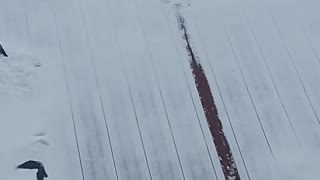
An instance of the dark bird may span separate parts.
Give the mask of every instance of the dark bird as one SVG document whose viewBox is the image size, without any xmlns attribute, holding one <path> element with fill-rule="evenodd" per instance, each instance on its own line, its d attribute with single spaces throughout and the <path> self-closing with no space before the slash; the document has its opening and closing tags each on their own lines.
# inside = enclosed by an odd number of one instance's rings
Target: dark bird
<svg viewBox="0 0 320 180">
<path fill-rule="evenodd" d="M 36 169 L 39 171 L 36 173 L 37 179 L 38 180 L 43 180 L 43 179 L 48 177 L 48 176 L 42 163 L 37 161 L 30 160 L 16 167 L 19 169 Z"/>
<path fill-rule="evenodd" d="M 6 52 L 0 43 L 0 55 L 2 55 L 6 57 L 8 57 L 7 53 Z"/>
</svg>

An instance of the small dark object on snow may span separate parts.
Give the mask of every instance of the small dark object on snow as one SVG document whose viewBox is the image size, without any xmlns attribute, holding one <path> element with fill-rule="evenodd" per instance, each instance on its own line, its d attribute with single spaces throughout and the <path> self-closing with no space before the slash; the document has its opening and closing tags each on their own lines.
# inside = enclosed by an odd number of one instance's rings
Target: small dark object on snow
<svg viewBox="0 0 320 180">
<path fill-rule="evenodd" d="M 17 168 L 22 169 L 37 169 L 38 171 L 36 175 L 37 175 L 37 180 L 43 180 L 43 179 L 48 177 L 48 176 L 42 163 L 37 161 L 30 160 L 18 166 L 17 167 Z"/>
<path fill-rule="evenodd" d="M 8 57 L 7 53 L 6 52 L 0 43 L 0 55 L 2 55 L 6 57 Z"/>
</svg>

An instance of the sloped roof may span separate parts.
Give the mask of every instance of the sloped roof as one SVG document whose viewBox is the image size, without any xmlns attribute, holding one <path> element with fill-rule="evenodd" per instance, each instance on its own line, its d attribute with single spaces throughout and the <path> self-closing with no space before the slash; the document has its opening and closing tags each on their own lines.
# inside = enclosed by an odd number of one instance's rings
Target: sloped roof
<svg viewBox="0 0 320 180">
<path fill-rule="evenodd" d="M 0 166 L 0 178 L 14 180 L 35 178 L 35 172 L 14 168 L 27 160 L 36 160 L 42 162 L 50 179 L 69 180 L 211 180 L 233 179 L 252 180 L 302 179 L 311 180 L 319 178 L 317 153 L 320 149 L 320 58 L 320 25 L 319 2 L 312 0 L 204 0 L 200 1 L 122 0 L 12 0 L 0 2 L 0 42 L 10 57 L 0 57 L 0 141 L 1 145 L 0 158 L 3 162 Z"/>
</svg>

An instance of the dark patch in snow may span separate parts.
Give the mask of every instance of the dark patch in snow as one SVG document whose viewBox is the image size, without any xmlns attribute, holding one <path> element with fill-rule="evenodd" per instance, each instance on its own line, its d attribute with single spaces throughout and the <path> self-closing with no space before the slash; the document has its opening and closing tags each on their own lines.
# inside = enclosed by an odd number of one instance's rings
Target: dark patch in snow
<svg viewBox="0 0 320 180">
<path fill-rule="evenodd" d="M 48 177 L 48 176 L 42 163 L 38 161 L 36 161 L 30 160 L 16 167 L 19 169 L 36 169 L 38 170 L 36 174 L 37 180 L 43 180 L 43 179 Z"/>
<path fill-rule="evenodd" d="M 6 57 L 8 57 L 8 56 L 2 45 L 0 43 L 0 55 L 2 55 Z"/>
<path fill-rule="evenodd" d="M 41 65 L 40 61 L 35 61 L 31 63 L 34 65 L 32 66 L 37 67 L 41 67 Z"/>
<path fill-rule="evenodd" d="M 220 119 L 219 119 L 217 110 L 212 93 L 211 94 L 210 86 L 207 79 L 204 71 L 201 65 L 197 60 L 198 59 L 195 54 L 191 46 L 189 33 L 188 35 L 185 19 L 177 9 L 176 14 L 179 26 L 179 28 L 183 33 L 183 38 L 186 43 L 186 47 L 190 61 L 190 65 L 196 85 L 197 89 L 207 121 L 219 158 L 222 169 L 226 180 L 240 180 L 240 176 L 237 169 L 230 147 L 226 137 L 224 134 L 222 124 Z M 180 8 L 180 5 L 176 5 L 176 7 Z"/>
</svg>

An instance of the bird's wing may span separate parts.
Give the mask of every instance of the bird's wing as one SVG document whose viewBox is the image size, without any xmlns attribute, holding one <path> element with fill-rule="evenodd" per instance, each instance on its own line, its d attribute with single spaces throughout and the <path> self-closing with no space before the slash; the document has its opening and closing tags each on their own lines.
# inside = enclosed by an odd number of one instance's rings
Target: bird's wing
<svg viewBox="0 0 320 180">
<path fill-rule="evenodd" d="M 41 167 L 41 163 L 34 161 L 28 161 L 18 166 L 17 167 L 17 168 L 22 169 L 39 169 Z"/>
</svg>

